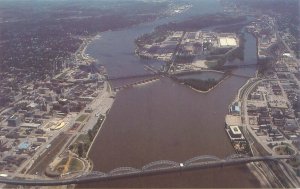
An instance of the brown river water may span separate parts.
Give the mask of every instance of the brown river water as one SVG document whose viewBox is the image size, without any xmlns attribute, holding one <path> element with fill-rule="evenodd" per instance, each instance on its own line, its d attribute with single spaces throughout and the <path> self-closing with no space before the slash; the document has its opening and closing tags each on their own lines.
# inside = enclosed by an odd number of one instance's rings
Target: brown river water
<svg viewBox="0 0 300 189">
<path fill-rule="evenodd" d="M 231 76 L 225 80 L 212 91 L 205 94 L 199 93 L 166 77 L 152 83 L 123 90 L 118 93 L 101 131 L 97 137 L 88 157 L 93 161 L 95 171 L 108 172 L 117 167 L 132 167 L 139 168 L 148 163 L 159 160 L 169 160 L 181 162 L 200 155 L 213 155 L 223 158 L 233 154 L 234 150 L 224 129 L 225 116 L 228 112 L 228 106 L 234 99 L 240 87 L 245 84 L 246 78 Z M 108 69 L 108 75 L 114 77 L 130 75 L 138 75 L 145 72 L 144 64 L 155 66 L 159 68 L 162 64 L 156 61 L 142 60 L 134 55 L 134 39 L 142 34 L 151 32 L 155 26 L 174 20 L 179 20 L 193 14 L 218 12 L 222 10 L 217 0 L 209 0 L 189 1 L 196 5 L 185 15 L 159 20 L 153 23 L 147 23 L 117 31 L 102 32 L 101 38 L 88 45 L 87 53 L 98 60 L 103 65 Z M 249 188 L 260 187 L 260 183 L 245 165 L 231 167 L 206 169 L 181 173 L 176 173 L 93 183 L 78 186 L 84 188 L 90 187 L 97 188 L 101 187 L 106 188 L 130 187 L 147 188 L 156 187 L 181 188 L 192 187 L 196 188 L 203 187 L 218 188 L 216 187 L 229 188 L 244 187 Z M 252 35 L 245 34 L 246 39 L 244 53 L 244 64 L 255 63 L 257 56 L 256 40 Z M 240 74 L 253 75 L 255 69 L 244 68 L 236 71 Z"/>
<path fill-rule="evenodd" d="M 201 155 L 214 155 L 222 158 L 234 153 L 234 150 L 224 129 L 224 118 L 228 111 L 228 106 L 234 98 L 238 90 L 247 80 L 235 77 L 230 77 L 215 89 L 209 93 L 205 94 L 198 93 L 183 85 L 178 84 L 167 78 L 145 85 L 122 91 L 117 95 L 116 100 L 105 122 L 103 127 L 94 144 L 89 156 L 93 161 L 95 170 L 106 172 L 118 167 L 130 166 L 131 167 L 140 168 L 147 163 L 163 159 L 181 162 L 193 157 Z M 246 166 L 235 166 L 237 167 L 218 168 L 181 173 L 126 179 L 115 181 L 100 182 L 88 185 L 82 187 L 198 187 L 259 187 L 259 183 Z"/>
</svg>

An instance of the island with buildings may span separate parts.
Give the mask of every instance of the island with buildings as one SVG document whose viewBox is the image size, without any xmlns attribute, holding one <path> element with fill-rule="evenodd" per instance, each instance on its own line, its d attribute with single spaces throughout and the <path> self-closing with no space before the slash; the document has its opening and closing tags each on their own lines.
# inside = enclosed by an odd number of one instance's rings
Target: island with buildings
<svg viewBox="0 0 300 189">
<path fill-rule="evenodd" d="M 187 19 L 183 21 L 160 25 L 151 33 L 147 33 L 136 38 L 134 55 L 143 60 L 162 62 L 160 69 L 153 68 L 150 64 L 143 66 L 152 72 L 140 81 L 134 81 L 121 87 L 113 87 L 112 79 L 106 67 L 86 53 L 87 47 L 96 39 L 101 39 L 101 32 L 123 29 L 162 18 L 184 13 L 191 8 L 192 4 L 181 4 L 162 2 L 137 2 L 141 10 L 137 10 L 129 3 L 122 6 L 115 5 L 107 9 L 96 7 L 80 8 L 80 3 L 74 6 L 77 11 L 69 11 L 68 5 L 63 5 L 60 10 L 50 9 L 46 15 L 39 9 L 30 15 L 26 6 L 16 7 L 20 12 L 12 17 L 9 7 L 3 8 L 5 16 L 0 18 L 1 33 L 0 38 L 0 153 L 0 178 L 19 178 L 31 180 L 38 178 L 52 180 L 75 179 L 93 174 L 93 163 L 89 158 L 89 153 L 121 89 L 125 89 L 159 80 L 163 77 L 167 77 L 196 91 L 208 95 L 224 81 L 231 76 L 237 76 L 247 80 L 229 106 L 228 113 L 224 119 L 225 125 L 223 129 L 232 145 L 237 157 L 274 156 L 289 155 L 293 158 L 280 161 L 286 165 L 288 169 L 270 163 L 256 162 L 250 165 L 263 180 L 267 180 L 270 187 L 299 187 L 300 173 L 300 159 L 298 155 L 300 148 L 300 82 L 299 39 L 296 35 L 300 30 L 292 16 L 295 11 L 295 1 L 291 0 L 291 4 L 274 3 L 273 10 L 267 2 L 239 0 L 240 1 L 220 0 L 224 13 L 209 14 Z M 245 52 L 245 32 L 256 39 L 255 63 L 244 64 Z M 257 69 L 255 75 L 246 76 L 234 71 L 248 67 Z M 127 80 L 139 78 L 134 76 Z M 129 169 L 122 167 L 121 171 Z M 239 63 L 227 64 L 235 61 Z"/>
<path fill-rule="evenodd" d="M 188 78 L 183 79 L 179 76 L 186 75 L 192 72 L 199 72 L 210 69 L 217 70 L 221 69 L 227 61 L 237 59 L 243 59 L 243 36 L 239 33 L 231 33 L 217 32 L 212 29 L 207 29 L 207 27 L 215 27 L 220 25 L 241 23 L 245 22 L 244 17 L 235 17 L 233 18 L 227 15 L 222 19 L 220 14 L 215 16 L 209 15 L 199 20 L 198 25 L 187 28 L 196 18 L 172 25 L 173 24 L 168 24 L 157 27 L 154 32 L 141 36 L 136 39 L 136 54 L 143 59 L 152 59 L 165 62 L 167 63 L 160 71 L 172 74 L 172 78 L 193 88 L 202 92 L 210 90 L 226 77 L 227 72 L 221 72 L 225 76 L 219 79 L 211 79 L 203 80 Z M 207 22 L 208 19 L 212 19 L 210 23 Z M 196 30 L 200 28 L 206 28 L 203 30 Z"/>
</svg>

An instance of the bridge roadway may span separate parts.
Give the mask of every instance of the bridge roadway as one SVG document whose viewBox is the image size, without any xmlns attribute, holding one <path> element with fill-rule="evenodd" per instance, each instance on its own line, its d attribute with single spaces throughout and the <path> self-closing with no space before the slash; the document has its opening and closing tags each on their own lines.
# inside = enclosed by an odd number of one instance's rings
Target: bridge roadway
<svg viewBox="0 0 300 189">
<path fill-rule="evenodd" d="M 114 90 L 119 90 L 133 86 L 139 84 L 154 80 L 155 79 L 156 79 L 160 76 L 166 76 L 170 77 L 170 76 L 182 73 L 197 73 L 200 71 L 181 71 L 177 73 L 169 74 L 171 73 L 162 72 L 158 70 L 155 70 L 155 69 L 148 66 L 144 66 L 149 70 L 153 72 L 153 73 L 144 74 L 138 75 L 133 75 L 117 77 L 109 77 L 105 80 L 110 81 L 114 81 L 130 79 L 143 78 L 147 77 L 151 77 L 152 78 L 144 79 L 140 80 L 133 83 L 128 84 L 114 88 Z M 239 68 L 250 67 L 257 66 L 257 64 L 248 64 L 246 65 L 236 65 L 223 67 L 222 69 L 218 70 L 202 70 L 199 72 L 207 71 L 211 71 L 215 72 L 226 73 L 219 70 L 225 70 Z M 247 75 L 232 73 L 227 74 L 229 75 L 244 78 L 248 79 L 252 77 Z"/>
<path fill-rule="evenodd" d="M 256 67 L 259 65 L 255 63 L 256 64 L 253 63 L 251 64 L 246 64 L 242 65 L 244 64 L 238 65 L 230 65 L 222 66 L 224 67 L 217 69 L 220 70 L 230 70 L 240 68 Z"/>
<path fill-rule="evenodd" d="M 124 89 L 138 85 L 153 81 L 159 79 L 160 76 L 165 76 L 169 77 L 171 76 L 163 73 L 158 73 L 156 74 L 142 75 L 130 76 L 114 78 L 110 80 L 111 81 L 121 80 L 126 79 L 144 77 L 148 76 L 148 78 L 136 81 L 132 83 L 128 83 L 120 86 L 114 87 L 113 88 L 114 91 L 118 91 Z M 252 76 L 240 74 L 233 73 L 229 73 L 228 75 L 243 78 L 248 79 L 252 78 Z M 194 72 L 194 71 L 190 72 L 181 72 L 184 73 L 201 73 L 198 71 Z M 217 71 L 215 72 L 223 73 L 225 72 L 222 72 Z M 153 76 L 151 77 L 149 79 L 149 76 Z M 201 72 L 203 72 L 202 70 Z M 109 81 L 109 79 L 107 80 Z M 172 76 L 171 77 L 172 79 Z"/>
<path fill-rule="evenodd" d="M 137 81 L 132 83 L 128 83 L 120 86 L 114 87 L 113 88 L 114 91 L 117 91 L 128 88 L 138 85 L 143 84 L 154 81 L 159 79 L 159 76 L 154 76 L 156 77 L 153 77 Z"/>
<path fill-rule="evenodd" d="M 108 76 L 107 81 L 115 81 L 119 80 L 132 79 L 138 78 L 151 77 L 160 76 L 165 74 L 166 73 L 159 72 L 157 73 L 151 73 L 147 74 L 135 75 L 124 76 L 116 77 L 109 77 Z"/>
<path fill-rule="evenodd" d="M 129 167 L 121 167 L 113 170 L 107 173 L 97 172 L 93 172 L 79 176 L 79 177 L 64 179 L 49 180 L 45 179 L 36 179 L 16 178 L 0 177 L 0 183 L 8 184 L 12 185 L 43 186 L 52 186 L 65 185 L 85 183 L 92 182 L 97 182 L 101 181 L 118 179 L 151 175 L 166 174 L 166 173 L 186 171 L 205 169 L 209 168 L 231 166 L 241 164 L 246 164 L 252 162 L 267 161 L 271 161 L 276 162 L 281 164 L 288 169 L 285 163 L 279 160 L 286 159 L 290 159 L 296 156 L 281 155 L 283 156 L 260 156 L 252 157 L 235 154 L 224 159 L 221 159 L 217 157 L 208 155 L 195 157 L 188 160 L 182 163 L 178 163 L 173 161 L 165 160 L 158 161 L 150 163 L 144 166 L 140 169 Z"/>
<path fill-rule="evenodd" d="M 153 73 L 144 74 L 136 75 L 123 76 L 117 77 L 109 77 L 108 76 L 107 81 L 112 81 L 121 80 L 130 79 L 139 78 L 148 77 L 161 76 L 163 75 L 168 76 L 168 72 L 163 72 L 155 69 L 148 66 L 144 66 Z M 238 68 L 256 67 L 259 64 L 247 64 L 245 65 L 234 65 L 222 66 L 224 67 L 217 69 L 219 70 L 212 70 L 217 72 L 223 70 L 230 70 Z M 230 74 L 232 75 L 244 77 L 248 77 L 249 78 L 251 76 L 247 76 L 236 74 Z M 186 73 L 192 73 L 197 72 L 199 71 L 189 71 Z M 208 70 L 203 70 L 206 71 L 210 71 Z M 184 73 L 183 71 L 182 73 Z"/>
</svg>

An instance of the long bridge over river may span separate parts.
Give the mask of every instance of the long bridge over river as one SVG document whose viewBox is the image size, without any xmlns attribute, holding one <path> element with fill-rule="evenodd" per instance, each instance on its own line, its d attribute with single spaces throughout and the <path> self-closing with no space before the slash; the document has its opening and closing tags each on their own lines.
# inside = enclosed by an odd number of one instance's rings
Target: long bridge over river
<svg viewBox="0 0 300 189">
<path fill-rule="evenodd" d="M 217 72 L 225 74 L 226 69 L 220 70 L 205 70 L 207 69 L 202 70 L 198 70 L 192 71 L 194 70 L 188 70 L 171 73 L 162 72 L 158 71 L 151 73 L 142 74 L 138 75 L 132 75 L 116 77 L 108 77 L 106 80 L 110 82 L 119 81 L 123 80 L 136 79 L 136 81 L 130 82 L 127 83 L 120 86 L 113 87 L 114 91 L 117 91 L 128 88 L 138 85 L 147 83 L 153 81 L 157 80 L 161 77 L 171 77 L 178 74 L 188 74 L 206 72 Z M 226 72 L 227 77 L 228 76 L 233 76 L 248 79 L 252 78 L 254 76 L 245 75 L 232 72 Z M 243 66 L 239 66 L 242 67 L 251 67 L 254 65 L 245 65 Z M 231 69 L 236 68 L 236 66 L 235 66 L 228 68 Z"/>
<path fill-rule="evenodd" d="M 15 185 L 40 186 L 53 186 L 86 183 L 128 178 L 152 175 L 166 174 L 167 173 L 188 171 L 195 170 L 208 169 L 210 168 L 230 166 L 249 163 L 254 162 L 266 162 L 270 161 L 279 163 L 283 165 L 286 170 L 289 170 L 285 163 L 279 160 L 295 158 L 295 156 L 284 155 L 278 156 L 261 156 L 251 157 L 243 155 L 235 154 L 223 159 L 221 159 L 215 156 L 208 155 L 198 156 L 190 159 L 181 163 L 173 161 L 167 160 L 163 160 L 152 162 L 143 166 L 143 167 L 139 169 L 130 167 L 121 167 L 114 169 L 109 172 L 105 173 L 96 171 L 84 174 L 73 178 L 69 178 L 65 179 L 58 178 L 54 180 L 46 179 L 39 179 L 17 178 L 0 177 L 0 183 Z"/>
<path fill-rule="evenodd" d="M 154 73 L 148 73 L 137 75 L 132 75 L 116 77 L 109 77 L 108 76 L 107 81 L 114 81 L 130 79 L 141 78 L 151 77 L 166 76 L 177 74 L 180 73 L 186 73 L 184 74 L 191 73 L 198 73 L 208 71 L 212 71 L 216 72 L 225 73 L 222 71 L 229 70 L 230 70 L 238 68 L 243 68 L 254 67 L 258 65 L 256 64 L 249 64 L 245 65 L 239 65 L 225 66 L 222 68 L 218 70 L 208 70 L 206 69 L 193 71 L 193 70 L 180 71 L 177 73 L 176 72 L 172 74 L 156 70 L 155 72 L 153 67 L 151 71 Z M 241 77 L 250 78 L 251 76 L 244 75 L 240 74 L 233 73 L 229 73 L 229 75 Z M 148 65 L 147 69 L 149 67 Z"/>
</svg>

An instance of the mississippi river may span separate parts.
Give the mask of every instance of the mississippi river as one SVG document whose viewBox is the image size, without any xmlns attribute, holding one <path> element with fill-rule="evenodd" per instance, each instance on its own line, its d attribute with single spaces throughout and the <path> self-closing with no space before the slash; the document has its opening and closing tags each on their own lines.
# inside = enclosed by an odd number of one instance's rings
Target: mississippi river
<svg viewBox="0 0 300 189">
<path fill-rule="evenodd" d="M 183 85 L 177 84 L 170 79 L 166 78 L 144 85 L 121 91 L 117 94 L 115 103 L 111 109 L 102 129 L 92 147 L 89 157 L 94 162 L 94 170 L 106 172 L 118 167 L 134 167 L 139 168 L 150 162 L 164 159 L 182 162 L 190 158 L 201 155 L 213 155 L 223 158 L 235 152 L 224 130 L 224 119 L 228 111 L 228 106 L 237 94 L 240 87 L 245 83 L 247 79 L 231 76 L 207 94 L 198 93 Z M 134 55 L 134 39 L 142 34 L 151 32 L 156 26 L 174 20 L 181 20 L 191 15 L 217 12 L 222 11 L 218 1 L 204 0 L 196 2 L 191 0 L 194 5 L 192 9 L 182 14 L 168 18 L 161 19 L 151 23 L 147 23 L 117 31 L 109 31 L 101 34 L 101 38 L 93 41 L 87 49 L 88 53 L 106 67 L 110 76 L 138 75 L 145 72 L 143 65 L 148 64 L 160 66 L 160 62 L 141 60 Z M 201 187 L 244 187 L 251 188 L 260 186 L 259 182 L 245 165 L 235 167 L 217 168 L 204 170 L 128 179 L 85 185 L 80 187 Z M 246 35 L 245 62 L 250 63 L 256 60 L 256 41 L 251 35 Z M 246 69 L 236 70 L 240 73 L 254 74 L 255 69 Z"/>
</svg>

